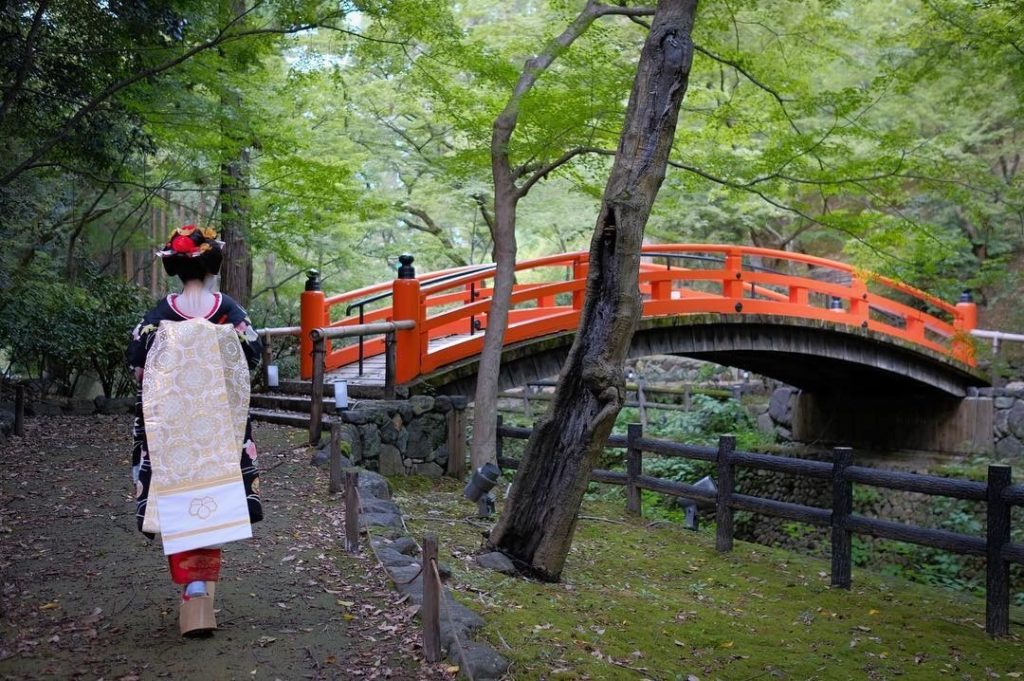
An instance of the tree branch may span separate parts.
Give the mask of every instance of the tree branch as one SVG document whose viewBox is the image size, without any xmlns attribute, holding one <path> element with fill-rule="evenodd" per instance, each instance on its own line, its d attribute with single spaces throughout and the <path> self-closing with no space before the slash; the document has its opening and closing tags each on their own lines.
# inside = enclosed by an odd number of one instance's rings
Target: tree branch
<svg viewBox="0 0 1024 681">
<path fill-rule="evenodd" d="M 409 205 L 402 205 L 401 209 L 419 218 L 422 223 L 403 217 L 399 218 L 401 222 L 413 229 L 427 233 L 437 238 L 445 249 L 447 257 L 458 266 L 464 266 L 468 264 L 458 252 L 448 233 L 435 222 L 425 210 Z"/>
<path fill-rule="evenodd" d="M 32 25 L 26 37 L 21 61 L 13 83 L 9 87 L 0 106 L 0 124 L 4 120 L 31 68 L 34 61 L 33 50 L 33 45 L 42 23 L 42 18 L 50 0 L 41 0 L 32 21 Z"/>
<path fill-rule="evenodd" d="M 549 173 L 570 161 L 577 156 L 585 154 L 615 155 L 615 151 L 594 147 L 577 147 L 567 151 L 555 160 L 541 166 L 532 172 L 530 176 L 517 190 L 518 196 L 521 198 L 525 196 L 536 182 L 545 178 Z"/>
<path fill-rule="evenodd" d="M 64 139 L 86 115 L 94 111 L 103 103 L 116 94 L 136 83 L 168 71 L 200 53 L 236 40 L 260 35 L 285 35 L 323 26 L 324 21 L 334 18 L 338 15 L 333 14 L 311 23 L 277 28 L 266 27 L 230 32 L 233 27 L 261 4 L 257 2 L 253 7 L 233 18 L 213 37 L 192 47 L 176 57 L 154 66 L 125 77 L 109 85 L 82 105 L 52 136 L 37 147 L 22 161 L 0 178 L 0 186 L 4 186 L 45 155 Z"/>
</svg>

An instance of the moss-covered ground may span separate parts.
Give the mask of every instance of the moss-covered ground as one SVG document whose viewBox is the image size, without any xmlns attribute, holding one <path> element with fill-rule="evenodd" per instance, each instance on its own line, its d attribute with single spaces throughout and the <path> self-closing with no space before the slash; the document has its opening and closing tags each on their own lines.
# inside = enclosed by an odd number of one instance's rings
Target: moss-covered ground
<svg viewBox="0 0 1024 681">
<path fill-rule="evenodd" d="M 993 641 L 984 631 L 984 603 L 979 599 L 857 569 L 852 590 L 831 589 L 828 562 L 739 541 L 731 554 L 717 553 L 711 524 L 694 533 L 674 524 L 624 516 L 622 506 L 604 501 L 585 501 L 561 583 L 551 584 L 509 577 L 477 567 L 473 559 L 489 525 L 473 517 L 476 506 L 460 498 L 461 486 L 455 480 L 392 479 L 410 530 L 417 536 L 434 531 L 439 537 L 442 560 L 452 565 L 455 596 L 481 613 L 488 623 L 480 635 L 513 661 L 510 676 L 515 679 L 874 679 L 1024 679 L 1024 623 L 1020 612 L 1013 611 L 1010 637 Z"/>
</svg>

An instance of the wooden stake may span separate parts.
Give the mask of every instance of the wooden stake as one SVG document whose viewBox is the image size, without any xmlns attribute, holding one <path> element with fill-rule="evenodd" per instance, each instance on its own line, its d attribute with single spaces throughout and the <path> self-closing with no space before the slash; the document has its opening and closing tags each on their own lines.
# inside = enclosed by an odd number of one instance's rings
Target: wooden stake
<svg viewBox="0 0 1024 681">
<path fill-rule="evenodd" d="M 359 508 L 358 485 L 358 469 L 350 468 L 345 471 L 345 520 L 346 550 L 351 553 L 359 553 Z"/>
<path fill-rule="evenodd" d="M 716 504 L 716 549 L 720 552 L 730 552 L 733 547 L 733 510 L 731 506 L 731 497 L 733 493 L 734 481 L 734 470 L 735 466 L 732 461 L 732 454 L 735 448 L 735 437 L 730 435 L 720 436 L 717 459 L 718 493 Z"/>
<path fill-rule="evenodd" d="M 341 435 L 341 424 L 333 421 L 330 425 L 330 451 L 329 468 L 330 472 L 329 493 L 333 494 L 338 492 L 342 486 L 341 448 L 340 449 Z"/>
<path fill-rule="evenodd" d="M 441 586 L 437 576 L 436 565 L 438 550 L 436 534 L 428 534 L 424 537 L 423 544 L 422 562 L 423 568 L 423 602 L 421 610 L 421 614 L 423 625 L 423 647 L 425 658 L 428 663 L 435 663 L 441 661 L 440 622 L 440 592 Z"/>
<path fill-rule="evenodd" d="M 848 527 L 849 519 L 852 512 L 852 483 L 846 478 L 846 470 L 853 462 L 852 448 L 844 447 L 835 447 L 834 451 L 832 478 L 833 488 L 831 526 L 832 530 L 831 541 L 832 567 L 831 586 L 846 589 L 851 588 L 852 556 L 852 534 Z"/>
</svg>

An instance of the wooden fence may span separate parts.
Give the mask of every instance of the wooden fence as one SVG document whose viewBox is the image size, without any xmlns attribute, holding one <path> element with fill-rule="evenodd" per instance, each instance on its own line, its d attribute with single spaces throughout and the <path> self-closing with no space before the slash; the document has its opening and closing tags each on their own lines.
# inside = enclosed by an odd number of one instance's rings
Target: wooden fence
<svg viewBox="0 0 1024 681">
<path fill-rule="evenodd" d="M 722 435 L 717 447 L 704 447 L 646 438 L 639 424 L 629 424 L 627 436 L 610 436 L 607 447 L 625 449 L 626 471 L 593 470 L 590 481 L 626 486 L 627 511 L 641 514 L 641 489 L 708 502 L 715 506 L 717 551 L 726 552 L 733 548 L 733 511 L 748 511 L 831 528 L 831 582 L 834 587 L 851 588 L 851 546 L 853 533 L 941 549 L 952 553 L 981 556 L 986 560 L 986 632 L 995 637 L 1009 634 L 1010 563 L 1024 564 L 1024 544 L 1011 542 L 1011 507 L 1024 505 L 1024 484 L 1011 484 L 1011 467 L 1003 465 L 989 465 L 986 483 L 854 466 L 851 448 L 835 447 L 831 463 L 735 451 L 735 437 Z M 889 489 L 987 503 L 987 530 L 984 538 L 943 530 L 927 528 L 853 514 L 853 483 Z M 733 476 L 737 466 L 832 481 L 832 508 L 820 508 L 736 493 Z M 717 466 L 717 493 L 688 484 L 642 475 L 642 460 L 644 453 L 712 462 Z M 528 439 L 531 429 L 505 426 L 498 416 L 497 462 L 504 468 L 518 468 L 519 461 L 503 457 L 503 438 Z"/>
</svg>

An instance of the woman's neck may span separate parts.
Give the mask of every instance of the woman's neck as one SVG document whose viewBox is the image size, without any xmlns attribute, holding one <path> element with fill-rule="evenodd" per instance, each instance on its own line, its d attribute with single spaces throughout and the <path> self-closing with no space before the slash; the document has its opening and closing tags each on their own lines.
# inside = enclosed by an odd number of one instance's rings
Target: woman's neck
<svg viewBox="0 0 1024 681">
<path fill-rule="evenodd" d="M 212 312 L 216 299 L 214 294 L 206 290 L 203 280 L 191 280 L 184 283 L 181 294 L 174 298 L 174 306 L 178 312 L 187 317 L 206 317 Z"/>
</svg>

